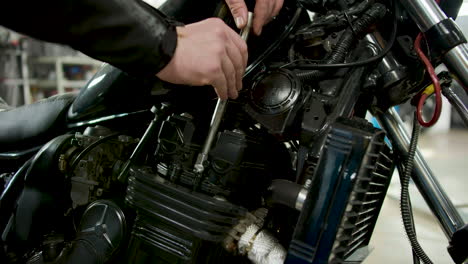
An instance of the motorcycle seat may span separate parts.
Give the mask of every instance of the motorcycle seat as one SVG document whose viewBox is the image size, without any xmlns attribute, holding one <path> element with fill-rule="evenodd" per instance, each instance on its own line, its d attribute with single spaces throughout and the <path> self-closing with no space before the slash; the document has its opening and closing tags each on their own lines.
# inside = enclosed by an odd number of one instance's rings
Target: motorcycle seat
<svg viewBox="0 0 468 264">
<path fill-rule="evenodd" d="M 32 104 L 22 106 L 15 108 L 3 108 L 0 111 L 0 153 L 5 152 L 21 150 L 38 146 L 45 143 L 66 130 L 66 115 L 68 108 L 77 95 L 70 93 L 66 94 L 58 95 L 38 101 Z"/>
</svg>

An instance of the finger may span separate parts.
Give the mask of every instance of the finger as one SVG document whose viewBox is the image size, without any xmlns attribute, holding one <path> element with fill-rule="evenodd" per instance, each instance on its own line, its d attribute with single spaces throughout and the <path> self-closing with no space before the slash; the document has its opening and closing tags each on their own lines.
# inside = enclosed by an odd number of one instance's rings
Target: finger
<svg viewBox="0 0 468 264">
<path fill-rule="evenodd" d="M 239 49 L 234 43 L 234 41 L 230 40 L 231 41 L 231 45 L 229 45 L 227 50 L 228 56 L 232 63 L 233 64 L 235 76 L 234 75 L 235 81 L 235 86 L 234 86 L 236 90 L 237 91 L 241 90 L 242 86 L 242 80 L 243 72 L 245 71 L 245 67 L 241 53 Z"/>
<path fill-rule="evenodd" d="M 230 60 L 228 56 L 224 56 L 222 60 L 222 67 L 224 74 L 226 80 L 227 94 L 228 97 L 233 99 L 237 98 L 236 80 L 236 76 L 235 69 L 233 62 Z"/>
<path fill-rule="evenodd" d="M 264 0 L 257 0 L 254 10 L 254 15 L 253 28 L 254 32 L 256 35 L 260 35 L 262 30 L 263 25 L 266 23 L 271 14 L 272 9 L 271 11 L 272 5 L 271 7 L 271 2 Z"/>
<path fill-rule="evenodd" d="M 273 11 L 273 17 L 277 16 L 279 13 L 284 3 L 284 0 L 276 0 L 275 3 L 275 5 Z"/>
<path fill-rule="evenodd" d="M 216 93 L 220 99 L 224 100 L 228 99 L 228 95 L 227 82 L 226 78 L 222 69 L 220 69 L 218 73 L 214 74 L 214 78 L 211 83 L 214 88 L 216 92 Z"/>
<path fill-rule="evenodd" d="M 226 2 L 234 18 L 237 27 L 240 29 L 244 28 L 246 24 L 247 20 L 247 8 L 244 0 L 226 0 Z"/>
<path fill-rule="evenodd" d="M 236 59 L 240 59 L 241 63 L 240 61 L 241 75 L 243 75 L 244 74 L 248 59 L 247 45 L 245 41 L 241 39 L 239 35 L 235 32 L 233 30 L 229 30 L 228 36 L 231 40 L 237 49 L 240 55 L 236 57 Z"/>
</svg>

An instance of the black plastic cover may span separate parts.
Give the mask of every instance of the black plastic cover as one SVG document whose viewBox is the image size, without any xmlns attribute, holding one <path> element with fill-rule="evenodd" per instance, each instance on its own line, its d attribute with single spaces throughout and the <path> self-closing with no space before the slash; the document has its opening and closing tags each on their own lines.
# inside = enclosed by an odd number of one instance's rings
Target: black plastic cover
<svg viewBox="0 0 468 264">
<path fill-rule="evenodd" d="M 450 18 L 443 20 L 433 26 L 428 30 L 425 33 L 426 38 L 428 39 L 431 45 L 431 48 L 437 55 L 444 54 L 453 48 L 459 45 L 467 42 L 467 41 L 463 33 L 456 23 Z"/>
<path fill-rule="evenodd" d="M 293 121 L 300 106 L 302 106 L 302 84 L 292 71 L 284 69 L 264 73 L 257 77 L 250 91 L 249 104 L 245 105 L 245 110 L 250 116 L 268 129 L 270 133 L 279 135 L 284 133 L 287 128 Z"/>
</svg>

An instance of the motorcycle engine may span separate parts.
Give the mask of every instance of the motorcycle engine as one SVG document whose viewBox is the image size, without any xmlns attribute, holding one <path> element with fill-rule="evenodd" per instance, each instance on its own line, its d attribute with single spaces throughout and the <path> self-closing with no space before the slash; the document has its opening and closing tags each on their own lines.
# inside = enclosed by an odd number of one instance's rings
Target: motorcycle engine
<svg viewBox="0 0 468 264">
<path fill-rule="evenodd" d="M 155 151 L 151 161 L 152 166 L 133 167 L 130 174 L 126 202 L 137 211 L 137 216 L 133 229 L 130 245 L 131 252 L 128 261 L 132 263 L 147 263 L 139 260 L 146 257 L 172 263 L 218 263 L 222 260 L 230 259 L 235 263 L 243 263 L 236 256 L 226 255 L 234 250 L 232 241 L 236 238 L 234 227 L 241 222 L 261 221 L 262 217 L 254 217 L 248 212 L 264 206 L 263 196 L 272 179 L 284 177 L 284 169 L 278 168 L 278 160 L 288 160 L 281 145 L 274 142 L 271 137 L 266 137 L 256 129 L 226 129 L 220 133 L 209 154 L 208 162 L 203 173 L 196 173 L 193 168 L 204 138 L 197 129 L 198 119 L 186 113 L 172 115 L 162 122 Z"/>
</svg>

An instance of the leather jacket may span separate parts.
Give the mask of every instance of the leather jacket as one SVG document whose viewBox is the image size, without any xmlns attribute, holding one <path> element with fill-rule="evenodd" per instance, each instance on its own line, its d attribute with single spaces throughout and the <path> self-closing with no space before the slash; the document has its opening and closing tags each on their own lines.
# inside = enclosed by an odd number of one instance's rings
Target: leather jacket
<svg viewBox="0 0 468 264">
<path fill-rule="evenodd" d="M 163 68 L 169 62 L 173 55 L 177 44 L 177 36 L 175 27 L 162 13 L 140 0 L 49 0 L 45 1 L 31 0 L 9 0 L 2 3 L 0 10 L 0 24 L 18 32 L 43 40 L 68 45 L 96 59 L 106 62 L 129 73 L 144 76 L 153 76 Z"/>
</svg>

